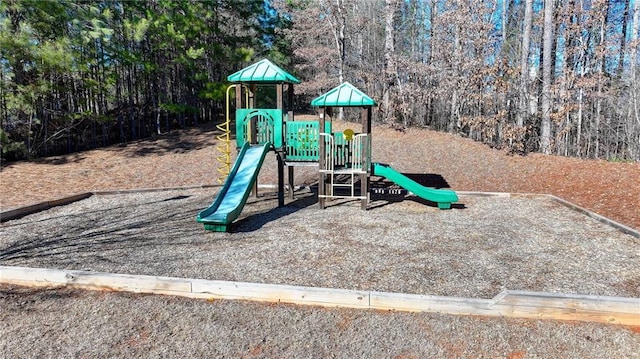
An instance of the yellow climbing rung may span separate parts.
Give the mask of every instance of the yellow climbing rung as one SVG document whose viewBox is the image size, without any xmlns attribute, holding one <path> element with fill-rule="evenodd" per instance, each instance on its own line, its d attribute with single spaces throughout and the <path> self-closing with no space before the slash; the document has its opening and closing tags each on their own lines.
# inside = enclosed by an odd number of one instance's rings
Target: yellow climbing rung
<svg viewBox="0 0 640 359">
<path fill-rule="evenodd" d="M 236 87 L 236 85 L 230 85 L 226 91 L 226 116 L 224 122 L 216 125 L 216 128 L 223 132 L 215 137 L 221 142 L 222 146 L 215 146 L 219 154 L 215 157 L 220 164 L 217 169 L 219 175 L 217 180 L 220 185 L 226 180 L 231 168 L 231 136 L 230 123 L 231 121 L 229 107 L 230 107 L 229 100 L 230 89 Z"/>
</svg>

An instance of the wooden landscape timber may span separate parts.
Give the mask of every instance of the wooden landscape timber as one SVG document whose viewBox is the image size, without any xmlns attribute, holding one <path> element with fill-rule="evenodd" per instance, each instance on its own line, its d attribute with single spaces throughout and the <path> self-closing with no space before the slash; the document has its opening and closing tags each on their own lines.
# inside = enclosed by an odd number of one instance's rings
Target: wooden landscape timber
<svg viewBox="0 0 640 359">
<path fill-rule="evenodd" d="M 554 202 L 598 221 L 602 223 L 610 226 L 624 233 L 640 239 L 640 231 L 627 226 L 603 216 L 556 196 L 548 194 L 522 193 L 489 192 L 459 191 L 456 192 L 462 195 L 488 197 L 498 197 L 507 198 L 511 197 L 536 198 L 547 198 Z"/>
<path fill-rule="evenodd" d="M 42 202 L 35 204 L 27 206 L 17 208 L 2 212 L 0 212 L 0 223 L 11 220 L 20 218 L 25 216 L 31 214 L 46 210 L 56 206 L 60 206 L 91 197 L 94 193 L 88 192 L 65 197 L 54 200 Z"/>
<path fill-rule="evenodd" d="M 220 185 L 202 185 L 198 186 L 174 187 L 152 188 L 131 189 L 119 190 L 113 190 L 97 191 L 81 193 L 35 204 L 12 209 L 6 211 L 0 212 L 0 223 L 19 218 L 35 213 L 47 210 L 53 207 L 65 205 L 88 198 L 94 195 L 108 195 L 115 194 L 138 193 L 163 191 L 178 190 L 184 190 L 200 188 L 213 188 L 220 187 Z"/>
<path fill-rule="evenodd" d="M 581 207 L 563 199 L 553 195 L 545 195 L 553 201 L 573 210 L 580 213 L 585 215 L 602 223 L 606 224 L 615 228 L 621 231 L 626 234 L 628 234 L 637 238 L 640 238 L 640 231 L 634 229 L 617 222 L 593 212 L 585 208 Z"/>
<path fill-rule="evenodd" d="M 417 312 L 432 312 L 446 314 L 535 319 L 580 321 L 624 325 L 640 325 L 640 298 L 631 298 L 504 290 L 492 299 L 464 298 L 353 290 L 253 283 L 107 273 L 86 271 L 0 266 L 0 283 L 33 287 L 66 287 L 82 289 L 170 295 L 202 299 L 217 299 L 240 300 L 332 307 Z"/>
</svg>

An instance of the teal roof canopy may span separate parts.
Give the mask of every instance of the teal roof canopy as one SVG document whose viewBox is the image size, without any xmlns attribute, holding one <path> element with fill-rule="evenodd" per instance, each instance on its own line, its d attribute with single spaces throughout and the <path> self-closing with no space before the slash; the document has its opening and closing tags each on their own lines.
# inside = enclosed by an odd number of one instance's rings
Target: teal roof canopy
<svg viewBox="0 0 640 359">
<path fill-rule="evenodd" d="M 354 86 L 348 82 L 345 82 L 313 100 L 310 105 L 320 107 L 353 107 L 376 106 L 376 102 Z"/>
<path fill-rule="evenodd" d="M 301 82 L 297 78 L 285 71 L 267 59 L 264 59 L 226 77 L 228 81 L 234 83 L 289 83 L 298 84 Z"/>
</svg>

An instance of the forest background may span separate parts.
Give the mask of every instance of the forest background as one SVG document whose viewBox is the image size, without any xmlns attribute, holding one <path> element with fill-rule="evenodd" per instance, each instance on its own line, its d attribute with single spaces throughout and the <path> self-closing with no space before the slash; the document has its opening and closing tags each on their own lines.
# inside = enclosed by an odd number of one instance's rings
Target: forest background
<svg viewBox="0 0 640 359">
<path fill-rule="evenodd" d="M 0 3 L 0 143 L 3 162 L 67 153 L 134 140 L 209 121 L 219 121 L 223 115 L 227 75 L 266 57 L 303 81 L 296 88 L 295 111 L 310 111 L 309 100 L 347 80 L 378 101 L 373 121 L 402 129 L 413 125 L 454 133 L 515 153 L 535 152 L 616 161 L 640 161 L 640 135 L 639 86 L 637 70 L 640 0 L 497 0 L 493 1 L 391 0 L 235 0 L 71 1 L 5 0 Z"/>
</svg>

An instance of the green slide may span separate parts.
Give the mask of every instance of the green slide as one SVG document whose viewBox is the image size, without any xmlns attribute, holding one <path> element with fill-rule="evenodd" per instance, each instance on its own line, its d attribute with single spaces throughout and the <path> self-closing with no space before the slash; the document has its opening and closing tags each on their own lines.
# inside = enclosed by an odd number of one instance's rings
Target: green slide
<svg viewBox="0 0 640 359">
<path fill-rule="evenodd" d="M 223 186 L 217 195 L 214 201 L 209 207 L 198 214 L 196 219 L 198 223 L 203 223 L 205 229 L 220 232 L 228 231 L 230 225 L 240 214 L 255 182 L 265 157 L 271 147 L 269 143 L 262 145 L 252 145 L 245 143 L 237 157 L 236 161 Z"/>
<path fill-rule="evenodd" d="M 438 207 L 441 209 L 450 209 L 453 202 L 457 202 L 458 198 L 455 192 L 450 190 L 441 190 L 425 187 L 416 182 L 404 175 L 396 171 L 388 165 L 379 163 L 373 163 L 373 175 L 387 178 L 388 179 L 411 192 L 415 195 L 426 200 L 437 203 Z"/>
</svg>

